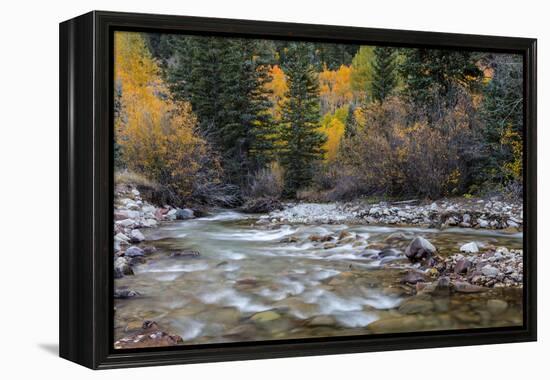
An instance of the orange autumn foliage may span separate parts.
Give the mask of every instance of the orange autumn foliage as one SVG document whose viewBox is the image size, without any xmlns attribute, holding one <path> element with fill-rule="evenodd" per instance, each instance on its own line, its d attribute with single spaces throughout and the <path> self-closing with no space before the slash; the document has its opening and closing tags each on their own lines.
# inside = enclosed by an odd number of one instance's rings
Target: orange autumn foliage
<svg viewBox="0 0 550 380">
<path fill-rule="evenodd" d="M 288 90 L 287 80 L 284 71 L 277 65 L 275 65 L 270 68 L 269 74 L 271 78 L 271 81 L 267 82 L 265 86 L 271 91 L 270 99 L 273 105 L 272 114 L 275 120 L 280 120 L 281 114 L 281 105 L 284 101 L 285 95 Z"/>
<path fill-rule="evenodd" d="M 142 174 L 159 183 L 166 186 L 180 199 L 191 196 L 194 184 L 200 179 L 199 173 L 204 169 L 205 157 L 209 156 L 209 150 L 205 141 L 195 134 L 196 120 L 189 103 L 181 101 L 174 101 L 160 75 L 159 67 L 152 57 L 140 33 L 124 32 L 116 32 L 115 37 L 115 89 L 119 97 L 120 109 L 115 120 L 116 140 L 122 148 L 122 158 L 125 165 L 130 169 Z M 212 166 L 213 162 L 209 160 L 208 164 Z"/>
</svg>

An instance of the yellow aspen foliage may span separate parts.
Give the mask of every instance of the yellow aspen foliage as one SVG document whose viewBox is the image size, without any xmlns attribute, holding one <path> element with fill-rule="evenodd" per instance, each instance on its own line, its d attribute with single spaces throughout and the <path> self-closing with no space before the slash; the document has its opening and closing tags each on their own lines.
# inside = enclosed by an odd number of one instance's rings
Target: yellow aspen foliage
<svg viewBox="0 0 550 380">
<path fill-rule="evenodd" d="M 271 81 L 267 82 L 265 86 L 271 91 L 270 99 L 273 105 L 272 112 L 275 121 L 279 121 L 281 116 L 281 105 L 285 100 L 285 95 L 288 90 L 287 80 L 284 71 L 277 65 L 275 65 L 270 68 L 269 74 L 271 78 Z"/>
<path fill-rule="evenodd" d="M 336 109 L 350 102 L 353 98 L 353 94 L 350 81 L 352 70 L 349 66 L 341 65 L 338 70 L 329 70 L 325 67 L 323 71 L 319 74 L 320 96 L 322 112 L 335 112 Z"/>
<path fill-rule="evenodd" d="M 334 114 L 326 114 L 321 123 L 320 130 L 327 136 L 327 140 L 323 146 L 325 153 L 325 161 L 333 161 L 337 156 L 340 145 L 340 143 L 345 131 L 345 121 L 347 117 L 349 107 L 347 105 L 336 110 Z"/>
<path fill-rule="evenodd" d="M 167 88 L 160 76 L 159 68 L 147 48 L 142 36 L 138 33 L 126 32 L 116 32 L 115 37 L 115 81 L 119 98 L 120 108 L 115 121 L 117 142 L 122 148 L 122 158 L 125 165 L 130 169 L 142 174 L 168 188 L 180 199 L 190 196 L 195 182 L 208 153 L 208 145 L 194 133 L 197 121 L 188 102 L 173 101 Z"/>
</svg>

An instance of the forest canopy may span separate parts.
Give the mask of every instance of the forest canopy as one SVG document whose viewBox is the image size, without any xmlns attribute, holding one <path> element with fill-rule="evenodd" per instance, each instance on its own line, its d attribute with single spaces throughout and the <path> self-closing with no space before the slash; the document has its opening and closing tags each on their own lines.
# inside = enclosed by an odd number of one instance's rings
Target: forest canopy
<svg viewBox="0 0 550 380">
<path fill-rule="evenodd" d="M 115 32 L 115 164 L 117 169 L 139 173 L 159 185 L 173 204 L 194 202 L 235 206 L 251 198 L 297 199 L 320 201 L 347 200 L 370 196 L 439 198 L 449 196 L 482 196 L 498 194 L 520 197 L 522 187 L 523 84 L 522 57 L 517 55 L 450 50 L 231 38 Z"/>
</svg>

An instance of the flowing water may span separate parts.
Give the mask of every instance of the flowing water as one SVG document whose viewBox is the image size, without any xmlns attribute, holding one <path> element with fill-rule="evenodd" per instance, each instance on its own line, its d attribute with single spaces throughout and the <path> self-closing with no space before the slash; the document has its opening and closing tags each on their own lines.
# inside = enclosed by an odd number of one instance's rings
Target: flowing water
<svg viewBox="0 0 550 380">
<path fill-rule="evenodd" d="M 432 297 L 421 300 L 419 314 L 401 314 L 397 309 L 406 299 L 413 296 L 411 289 L 399 283 L 405 270 L 412 267 L 401 253 L 380 258 L 367 248 L 390 246 L 402 251 L 414 236 L 421 235 L 430 240 L 442 254 L 456 253 L 461 245 L 470 241 L 514 248 L 522 248 L 522 234 L 511 235 L 489 230 L 457 229 L 444 230 L 356 225 L 289 225 L 263 226 L 255 224 L 257 216 L 221 210 L 211 216 L 167 224 L 155 229 L 143 230 L 148 239 L 147 244 L 155 246 L 158 250 L 148 257 L 147 261 L 134 267 L 135 275 L 116 280 L 115 286 L 136 290 L 141 296 L 115 302 L 115 339 L 128 335 L 130 325 L 138 325 L 145 320 L 154 320 L 166 331 L 180 335 L 187 344 L 371 334 L 371 333 L 454 329 L 522 325 L 522 289 L 498 288 L 482 293 Z M 316 235 L 338 234 L 343 230 L 352 233 L 348 243 L 333 247 L 310 241 L 309 236 Z M 487 306 L 488 299 L 506 300 L 508 309 L 496 313 Z M 174 257 L 169 254 L 183 250 L 200 251 L 200 257 Z"/>
</svg>

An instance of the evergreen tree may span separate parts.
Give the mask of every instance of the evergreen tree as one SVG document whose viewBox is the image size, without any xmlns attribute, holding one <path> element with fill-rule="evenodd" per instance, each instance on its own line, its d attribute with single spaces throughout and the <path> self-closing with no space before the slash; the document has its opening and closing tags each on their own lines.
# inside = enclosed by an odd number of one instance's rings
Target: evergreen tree
<svg viewBox="0 0 550 380">
<path fill-rule="evenodd" d="M 404 49 L 404 59 L 400 67 L 400 71 L 403 77 L 405 87 L 404 94 L 407 98 L 427 115 L 429 120 L 436 120 L 440 115 L 443 109 L 454 106 L 457 100 L 456 92 L 459 87 L 463 87 L 470 93 L 478 90 L 483 75 L 476 65 L 475 55 L 467 51 L 453 51 L 421 48 L 423 49 Z"/>
<path fill-rule="evenodd" d="M 504 185 L 509 180 L 521 181 L 521 151 L 523 131 L 523 70 L 521 57 L 512 55 L 495 55 L 490 58 L 486 65 L 492 72 L 492 78 L 483 91 L 483 100 L 480 111 L 483 123 L 482 134 L 486 149 L 484 160 L 480 160 L 480 172 L 483 178 L 491 182 Z"/>
<path fill-rule="evenodd" d="M 262 52 L 261 41 L 244 39 L 226 39 L 210 37 L 184 37 L 174 41 L 176 53 L 176 64 L 169 66 L 167 78 L 176 97 L 188 100 L 198 118 L 198 130 L 221 154 L 224 168 L 228 181 L 241 186 L 245 185 L 249 176 L 269 162 L 272 152 L 272 142 L 271 138 L 273 126 L 271 121 L 269 93 L 265 85 L 270 80 L 269 71 L 269 54 Z"/>
<path fill-rule="evenodd" d="M 218 128 L 222 141 L 222 152 L 227 159 L 226 164 L 229 176 L 239 185 L 245 185 L 247 180 L 259 169 L 265 167 L 272 157 L 273 145 L 273 121 L 269 111 L 272 105 L 269 97 L 270 93 L 266 86 L 271 79 L 269 72 L 269 58 L 262 53 L 257 40 L 238 39 L 227 41 L 228 49 L 224 58 L 224 69 L 220 80 L 224 84 L 223 101 L 226 109 L 224 122 Z"/>
<path fill-rule="evenodd" d="M 375 101 L 382 102 L 390 95 L 397 85 L 396 71 L 395 48 L 389 47 L 375 47 L 374 52 L 373 73 L 371 85 L 371 91 L 372 97 Z"/>
<path fill-rule="evenodd" d="M 288 50 L 287 61 L 285 68 L 288 82 L 287 101 L 283 104 L 280 131 L 280 137 L 283 143 L 280 154 L 281 163 L 285 171 L 284 195 L 288 197 L 294 197 L 298 189 L 308 184 L 313 176 L 313 167 L 315 163 L 323 158 L 324 151 L 322 147 L 326 140 L 326 136 L 318 131 L 320 118 L 319 91 L 318 79 L 313 67 L 310 63 L 307 53 L 298 44 L 291 44 Z"/>
</svg>

